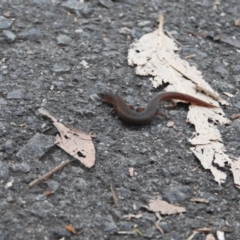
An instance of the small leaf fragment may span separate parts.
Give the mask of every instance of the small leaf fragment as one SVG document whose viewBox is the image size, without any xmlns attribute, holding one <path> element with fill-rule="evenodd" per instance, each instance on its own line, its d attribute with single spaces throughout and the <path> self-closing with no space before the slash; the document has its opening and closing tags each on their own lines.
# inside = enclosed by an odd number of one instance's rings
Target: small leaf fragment
<svg viewBox="0 0 240 240">
<path fill-rule="evenodd" d="M 136 215 L 134 214 L 128 214 L 123 216 L 127 219 L 125 220 L 131 220 L 131 218 L 137 218 L 137 219 L 142 217 L 142 214 L 141 213 L 137 214 Z"/>
<path fill-rule="evenodd" d="M 162 200 L 156 199 L 151 199 L 148 206 L 143 206 L 146 207 L 149 211 L 156 212 L 160 212 L 162 214 L 167 215 L 165 214 L 169 215 L 173 214 L 186 212 L 186 209 L 183 207 L 178 206 L 170 204 L 167 202 Z"/>
<path fill-rule="evenodd" d="M 168 121 L 167 126 L 169 128 L 173 128 L 174 126 L 174 122 L 172 121 Z"/>
<path fill-rule="evenodd" d="M 201 198 L 191 198 L 190 201 L 193 202 L 205 203 L 209 203 L 209 200 Z"/>
<path fill-rule="evenodd" d="M 95 162 L 95 149 L 93 144 L 91 140 L 91 136 L 90 135 L 80 131 L 73 128 L 67 127 L 62 124 L 63 123 L 58 122 L 56 118 L 52 116 L 49 112 L 44 109 L 39 109 L 39 112 L 43 115 L 49 118 L 53 121 L 54 126 L 58 129 L 59 135 L 56 136 L 55 144 L 56 144 L 69 154 L 80 161 L 84 165 L 89 168 L 93 166 Z"/>
<path fill-rule="evenodd" d="M 76 229 L 75 231 L 74 225 L 73 227 L 70 223 L 69 225 L 65 225 L 66 230 L 73 234 L 76 234 Z"/>
<path fill-rule="evenodd" d="M 129 168 L 129 174 L 132 178 L 134 175 L 134 168 L 130 167 L 132 168 Z"/>
</svg>

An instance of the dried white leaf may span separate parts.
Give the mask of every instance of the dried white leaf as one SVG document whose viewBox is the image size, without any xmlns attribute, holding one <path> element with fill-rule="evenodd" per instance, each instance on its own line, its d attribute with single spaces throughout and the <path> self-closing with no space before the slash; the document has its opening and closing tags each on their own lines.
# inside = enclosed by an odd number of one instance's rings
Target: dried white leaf
<svg viewBox="0 0 240 240">
<path fill-rule="evenodd" d="M 225 240 L 224 232 L 218 230 L 216 233 L 218 240 Z"/>
<path fill-rule="evenodd" d="M 196 92 L 196 86 L 199 86 L 200 88 L 210 92 L 215 96 L 219 96 L 203 78 L 202 73 L 194 67 L 189 64 L 186 60 L 181 59 L 179 55 L 175 53 L 178 49 L 174 41 L 163 33 L 163 31 L 161 28 L 151 33 L 145 35 L 131 45 L 129 50 L 128 59 L 128 64 L 136 67 L 136 74 L 144 76 L 150 76 L 150 80 L 155 88 L 165 83 L 169 83 L 165 91 L 174 91 L 184 93 L 195 97 L 219 107 L 219 103 L 227 105 L 227 103 L 224 99 L 220 98 L 216 100 L 205 94 L 200 92 Z M 215 124 L 228 124 L 231 122 L 224 115 L 224 113 L 221 108 L 207 108 L 194 105 L 190 105 L 187 117 L 187 121 L 195 126 L 196 131 L 189 141 L 193 146 L 191 150 L 200 161 L 205 169 L 209 169 L 214 176 L 216 181 L 220 184 L 224 182 L 226 178 L 226 174 L 213 166 L 213 162 L 222 167 L 226 164 L 229 164 L 234 175 L 234 180 L 240 189 L 240 174 L 239 163 L 230 159 L 226 154 L 221 135 Z"/>
</svg>

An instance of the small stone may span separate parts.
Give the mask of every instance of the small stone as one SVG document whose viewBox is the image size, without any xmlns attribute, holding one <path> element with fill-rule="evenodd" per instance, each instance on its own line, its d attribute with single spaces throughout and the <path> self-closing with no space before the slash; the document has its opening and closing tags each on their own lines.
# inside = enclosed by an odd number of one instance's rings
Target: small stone
<svg viewBox="0 0 240 240">
<path fill-rule="evenodd" d="M 151 213 L 146 212 L 142 214 L 142 219 L 144 219 L 148 220 L 152 222 L 155 222 L 156 220 L 156 216 Z"/>
<path fill-rule="evenodd" d="M 147 20 L 149 21 L 142 21 L 138 23 L 139 28 L 140 27 L 144 27 L 150 25 L 151 25 L 151 21 Z"/>
<path fill-rule="evenodd" d="M 82 191 L 80 190 L 84 190 L 88 188 L 88 185 L 85 180 L 81 178 L 77 178 L 75 181 L 74 186 L 76 189 Z"/>
<path fill-rule="evenodd" d="M 54 136 L 50 136 L 37 133 L 33 136 L 21 150 L 20 149 L 16 155 L 16 156 L 20 158 L 24 161 L 29 160 L 36 160 L 42 157 L 48 150 L 50 148 L 53 146 L 54 146 L 55 138 Z"/>
<path fill-rule="evenodd" d="M 211 204 L 206 208 L 206 212 L 211 214 L 215 212 L 216 208 L 215 209 L 215 205 Z"/>
<path fill-rule="evenodd" d="M 132 196 L 132 192 L 128 189 L 122 188 L 117 188 L 116 190 L 118 198 L 121 200 L 127 199 L 131 197 Z"/>
<path fill-rule="evenodd" d="M 232 68 L 233 72 L 236 74 L 240 74 L 240 65 L 234 65 Z"/>
<path fill-rule="evenodd" d="M 26 91 L 25 89 L 17 89 L 19 90 L 15 90 L 13 91 L 8 93 L 7 95 L 7 99 L 20 99 L 24 98 Z"/>
<path fill-rule="evenodd" d="M 88 17 L 92 15 L 94 11 L 94 9 L 90 7 L 87 6 L 85 7 L 84 8 L 81 12 L 83 16 Z"/>
<path fill-rule="evenodd" d="M 7 102 L 4 98 L 0 98 L 0 105 L 6 105 L 7 103 Z"/>
<path fill-rule="evenodd" d="M 10 234 L 10 230 L 2 227 L 0 229 L 0 233 L 1 239 L 5 240 L 3 239 L 9 239 L 12 234 L 11 232 Z"/>
<path fill-rule="evenodd" d="M 68 0 L 62 4 L 60 5 L 62 6 L 70 11 L 81 11 L 85 6 L 85 4 L 81 3 L 77 0 Z"/>
<path fill-rule="evenodd" d="M 222 81 L 218 80 L 220 81 L 215 81 L 214 83 L 214 87 L 217 89 L 221 90 L 223 92 L 228 92 L 232 93 L 230 92 L 235 92 L 235 88 L 236 90 L 235 86 L 225 81 Z"/>
<path fill-rule="evenodd" d="M 234 78 L 235 82 L 239 84 L 240 82 L 240 75 L 235 75 Z"/>
<path fill-rule="evenodd" d="M 57 37 L 57 41 L 59 41 L 56 43 L 60 46 L 68 46 L 72 44 L 73 40 L 71 38 L 66 35 L 60 35 Z"/>
<path fill-rule="evenodd" d="M 111 1 L 105 0 L 99 0 L 99 4 L 104 7 L 108 8 L 112 8 L 113 7 L 113 3 Z"/>
<path fill-rule="evenodd" d="M 12 25 L 13 21 L 13 20 L 8 19 L 2 16 L 0 16 L 0 29 L 7 29 L 8 28 Z"/>
<path fill-rule="evenodd" d="M 180 235 L 179 237 L 179 233 L 175 231 L 172 231 L 170 235 L 170 239 L 178 240 L 182 240 L 183 239 Z"/>
<path fill-rule="evenodd" d="M 49 191 L 53 193 L 53 192 L 57 191 L 59 187 L 59 183 L 53 180 L 49 180 L 48 182 L 47 180 L 48 189 Z"/>
<path fill-rule="evenodd" d="M 47 217 L 48 214 L 54 207 L 51 203 L 46 200 L 42 201 L 44 202 L 37 202 L 33 204 L 30 211 L 35 215 L 43 218 L 46 217 Z"/>
<path fill-rule="evenodd" d="M 61 81 L 54 81 L 52 82 L 53 84 L 57 89 L 58 90 L 63 90 L 66 86 L 67 85 L 63 82 Z"/>
<path fill-rule="evenodd" d="M 170 230 L 168 223 L 164 221 L 160 221 L 158 225 L 161 227 L 164 232 L 164 233 L 168 233 Z"/>
<path fill-rule="evenodd" d="M 4 127 L 5 127 L 5 123 L 0 121 L 0 129 Z"/>
<path fill-rule="evenodd" d="M 27 203 L 22 197 L 19 197 L 19 199 L 18 197 L 16 201 L 18 205 L 23 206 Z"/>
<path fill-rule="evenodd" d="M 227 78 L 229 75 L 229 71 L 221 66 L 216 66 L 214 69 L 215 72 L 221 75 L 222 78 Z"/>
<path fill-rule="evenodd" d="M 74 77 L 74 81 L 80 82 L 82 79 L 82 75 L 80 74 L 76 74 Z"/>
<path fill-rule="evenodd" d="M 55 236 L 57 240 L 58 239 L 65 239 L 66 236 L 67 238 L 71 237 L 71 233 L 66 230 L 65 228 L 59 227 L 57 229 L 56 227 L 53 231 L 54 238 Z"/>
<path fill-rule="evenodd" d="M 112 216 L 111 215 L 107 215 L 105 219 L 104 226 L 104 231 L 107 232 L 113 233 L 118 231 L 118 228 L 113 220 Z"/>
<path fill-rule="evenodd" d="M 70 66 L 66 65 L 61 65 L 56 63 L 55 65 L 54 63 L 54 66 L 52 70 L 53 72 L 58 73 L 66 73 L 70 71 L 71 70 Z"/>
<path fill-rule="evenodd" d="M 11 167 L 12 171 L 16 172 L 20 171 L 19 172 L 27 173 L 30 172 L 31 167 L 30 166 L 30 165 L 25 162 L 23 162 L 19 164 L 15 164 Z"/>
<path fill-rule="evenodd" d="M 134 28 L 131 30 L 131 34 L 132 38 L 138 38 L 138 39 L 142 37 L 144 33 L 142 30 L 143 29 L 138 28 Z"/>
<path fill-rule="evenodd" d="M 191 192 L 189 187 L 176 187 L 171 189 L 167 192 L 165 194 L 163 197 L 164 200 L 172 204 L 180 204 L 191 197 Z"/>
<path fill-rule="evenodd" d="M 129 34 L 129 29 L 127 28 L 123 28 L 125 27 L 118 29 L 118 31 L 120 34 L 127 35 Z"/>
<path fill-rule="evenodd" d="M 42 36 L 41 32 L 36 29 L 32 28 L 34 29 L 32 29 L 25 31 L 22 32 L 18 35 L 20 39 L 26 40 L 35 41 L 39 42 L 41 40 Z"/>
<path fill-rule="evenodd" d="M 9 203 L 13 203 L 14 201 L 14 200 L 13 196 L 8 196 L 6 199 L 7 202 Z"/>
<path fill-rule="evenodd" d="M 24 115 L 24 111 L 18 110 L 12 113 L 14 114 L 12 115 L 17 116 L 23 116 Z"/>
<path fill-rule="evenodd" d="M 8 42 L 14 42 L 17 36 L 11 31 L 7 30 L 3 30 L 3 34 L 5 38 Z"/>
<path fill-rule="evenodd" d="M 148 227 L 150 228 L 146 228 L 143 234 L 143 237 L 147 239 L 154 239 L 156 228 L 154 227 Z"/>
<path fill-rule="evenodd" d="M 8 177 L 9 173 L 8 165 L 4 162 L 2 161 L 0 161 L 0 179 Z"/>
<path fill-rule="evenodd" d="M 13 141 L 11 140 L 7 140 L 5 143 L 5 144 L 4 148 L 6 152 L 10 153 L 13 152 Z"/>
</svg>

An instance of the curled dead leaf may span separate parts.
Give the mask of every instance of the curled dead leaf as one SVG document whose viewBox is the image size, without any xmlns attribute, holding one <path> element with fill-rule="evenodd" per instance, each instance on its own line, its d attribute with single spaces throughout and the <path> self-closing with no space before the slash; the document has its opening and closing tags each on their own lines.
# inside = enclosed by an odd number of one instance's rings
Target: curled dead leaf
<svg viewBox="0 0 240 240">
<path fill-rule="evenodd" d="M 56 140 L 55 143 L 61 148 L 69 154 L 80 161 L 84 165 L 89 168 L 93 166 L 95 162 L 95 149 L 91 139 L 90 135 L 75 129 L 68 127 L 64 126 L 62 123 L 58 122 L 56 118 L 52 116 L 49 112 L 44 109 L 39 109 L 39 112 L 43 115 L 49 118 L 53 121 L 54 126 L 58 129 L 59 135 L 56 136 Z"/>
</svg>

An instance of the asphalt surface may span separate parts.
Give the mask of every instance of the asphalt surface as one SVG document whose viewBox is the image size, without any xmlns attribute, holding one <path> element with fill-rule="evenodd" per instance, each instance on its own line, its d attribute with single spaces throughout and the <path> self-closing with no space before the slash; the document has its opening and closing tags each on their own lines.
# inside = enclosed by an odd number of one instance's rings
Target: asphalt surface
<svg viewBox="0 0 240 240">
<path fill-rule="evenodd" d="M 165 22 L 164 29 L 170 32 L 183 46 L 180 53 L 182 57 L 195 55 L 188 61 L 202 72 L 205 79 L 225 99 L 231 104 L 223 109 L 228 117 L 239 112 L 240 104 L 239 86 L 240 81 L 239 49 L 229 44 L 209 38 L 203 38 L 191 35 L 187 31 L 198 32 L 204 31 L 215 36 L 222 34 L 240 41 L 240 28 L 234 24 L 240 13 L 240 0 L 217 1 L 173 0 L 166 1 L 156 0 L 130 0 L 116 1 L 100 0 L 86 1 L 34 0 L 18 1 L 0 0 L 1 15 L 0 20 L 0 184 L 0 240 L 13 239 L 141 239 L 188 239 L 193 233 L 193 229 L 208 227 L 216 237 L 217 230 L 223 231 L 226 239 L 240 239 L 240 194 L 226 165 L 225 170 L 228 174 L 227 182 L 219 187 L 210 172 L 203 169 L 189 149 L 188 140 L 195 128 L 186 123 L 187 105 L 179 104 L 176 108 L 162 107 L 169 120 L 174 121 L 176 128 L 167 128 L 168 119 L 158 117 L 149 125 L 139 127 L 126 125 L 115 115 L 110 112 L 110 107 L 98 100 L 97 93 L 106 90 L 117 92 L 135 106 L 144 106 L 155 92 L 148 78 L 137 76 L 134 69 L 126 64 L 129 45 L 146 33 L 154 31 L 158 27 L 157 19 L 160 12 L 164 15 Z M 46 109 L 63 123 L 90 133 L 95 133 L 96 162 L 94 168 L 88 169 L 76 160 L 47 180 L 29 188 L 29 183 L 55 166 L 71 157 L 52 143 L 57 131 L 50 120 L 41 116 L 37 110 L 42 107 Z M 165 216 L 157 223 L 164 232 L 163 236 L 154 224 L 158 220 L 154 213 L 149 212 L 140 206 L 155 198 L 163 199 L 173 204 L 179 204 L 187 209 L 187 213 Z M 240 119 L 235 119 L 230 126 L 219 126 L 227 152 L 237 157 L 240 153 L 239 141 L 240 131 Z M 119 199 L 119 207 L 114 206 L 110 185 L 111 182 Z M 141 218 L 128 221 L 123 215 L 135 214 L 144 213 Z M 205 239 L 209 231 L 196 233 L 191 239 Z M 194 197 L 207 199 L 210 203 L 196 203 L 189 200 Z M 75 229 L 77 234 L 72 233 L 65 228 L 71 224 Z M 134 168 L 136 175 L 129 177 L 129 167 Z M 235 97 L 229 98 L 223 92 L 231 93 Z"/>
</svg>

